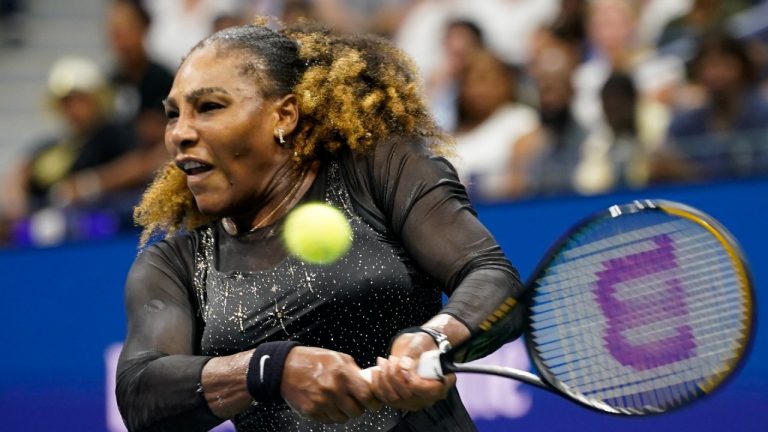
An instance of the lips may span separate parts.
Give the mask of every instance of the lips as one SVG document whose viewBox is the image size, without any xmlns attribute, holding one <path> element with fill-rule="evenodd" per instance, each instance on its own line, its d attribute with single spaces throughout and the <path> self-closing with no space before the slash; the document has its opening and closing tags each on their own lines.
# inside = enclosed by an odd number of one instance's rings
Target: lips
<svg viewBox="0 0 768 432">
<path fill-rule="evenodd" d="M 202 174 L 209 171 L 213 169 L 213 166 L 200 160 L 188 158 L 184 158 L 176 161 L 176 166 L 189 176 L 194 176 Z"/>
</svg>

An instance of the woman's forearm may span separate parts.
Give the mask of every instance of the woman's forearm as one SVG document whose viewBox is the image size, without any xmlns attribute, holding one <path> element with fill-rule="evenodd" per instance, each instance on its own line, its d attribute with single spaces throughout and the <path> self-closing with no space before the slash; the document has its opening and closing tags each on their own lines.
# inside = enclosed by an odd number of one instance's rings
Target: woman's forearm
<svg viewBox="0 0 768 432">
<path fill-rule="evenodd" d="M 192 431 L 204 431 L 212 428 L 223 421 L 220 417 L 214 416 L 199 393 L 199 385 L 202 370 L 209 357 L 186 355 L 168 355 L 155 351 L 146 351 L 132 356 L 128 355 L 119 362 L 116 386 L 117 403 L 128 430 L 133 431 L 175 431 L 179 430 Z"/>
<path fill-rule="evenodd" d="M 247 375 L 250 362 L 254 349 L 228 356 L 213 358 L 207 362 L 202 371 L 201 383 L 205 400 L 213 413 L 220 418 L 230 418 L 246 409 L 254 401 L 247 388 Z"/>
</svg>

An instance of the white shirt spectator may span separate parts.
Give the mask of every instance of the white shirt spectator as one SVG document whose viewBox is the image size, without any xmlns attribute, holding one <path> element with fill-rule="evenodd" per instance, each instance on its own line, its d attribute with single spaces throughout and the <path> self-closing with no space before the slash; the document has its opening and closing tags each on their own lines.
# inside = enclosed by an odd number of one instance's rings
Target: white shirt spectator
<svg viewBox="0 0 768 432">
<path fill-rule="evenodd" d="M 509 103 L 497 109 L 485 122 L 467 132 L 456 136 L 456 156 L 452 160 L 462 181 L 470 191 L 485 199 L 501 198 L 504 193 L 504 186 L 503 181 L 507 178 L 506 173 L 511 164 L 514 147 L 520 138 L 533 132 L 541 125 L 536 111 L 528 106 L 517 103 Z"/>
<path fill-rule="evenodd" d="M 212 32 L 214 20 L 220 15 L 237 13 L 240 9 L 240 1 L 233 0 L 144 0 L 144 4 L 152 19 L 152 23 L 147 36 L 147 49 L 151 57 L 156 59 L 172 71 L 177 70 L 183 58 L 195 44 L 206 37 Z"/>
<path fill-rule="evenodd" d="M 423 0 L 415 6 L 404 20 L 395 36 L 395 43 L 414 59 L 424 75 L 428 76 L 434 67 L 439 63 L 442 50 L 442 35 L 447 22 L 452 19 L 467 19 L 473 21 L 483 30 L 487 46 L 505 62 L 512 64 L 524 64 L 528 57 L 529 39 L 534 31 L 553 20 L 559 11 L 560 0 Z"/>
</svg>

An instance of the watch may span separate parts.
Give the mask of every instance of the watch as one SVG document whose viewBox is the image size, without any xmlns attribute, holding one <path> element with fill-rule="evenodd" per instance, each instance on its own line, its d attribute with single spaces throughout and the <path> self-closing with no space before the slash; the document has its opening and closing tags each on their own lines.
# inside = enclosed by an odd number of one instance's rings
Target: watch
<svg viewBox="0 0 768 432">
<path fill-rule="evenodd" d="M 435 342 L 438 347 L 439 353 L 444 353 L 450 350 L 452 346 L 447 336 L 443 333 L 434 329 L 426 327 L 419 327 L 418 330 L 427 334 L 431 336 Z"/>
</svg>

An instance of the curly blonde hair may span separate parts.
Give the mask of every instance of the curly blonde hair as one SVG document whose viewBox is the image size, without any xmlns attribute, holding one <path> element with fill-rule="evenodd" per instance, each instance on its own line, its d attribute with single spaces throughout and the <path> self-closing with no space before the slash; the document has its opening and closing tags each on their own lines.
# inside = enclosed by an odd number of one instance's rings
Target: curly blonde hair
<svg viewBox="0 0 768 432">
<path fill-rule="evenodd" d="M 299 168 L 325 155 L 331 155 L 344 148 L 357 152 L 369 152 L 381 139 L 393 134 L 410 134 L 438 138 L 426 140 L 434 145 L 433 152 L 444 153 L 451 140 L 436 125 L 424 101 L 419 76 L 411 60 L 400 50 L 384 39 L 369 35 L 341 35 L 307 22 L 277 31 L 261 23 L 226 29 L 214 34 L 202 41 L 189 52 L 214 44 L 223 52 L 230 50 L 242 54 L 242 73 L 253 75 L 260 83 L 262 96 L 268 98 L 293 94 L 297 97 L 300 119 L 292 137 L 293 163 Z M 134 213 L 135 222 L 144 228 L 140 243 L 145 244 L 155 234 L 171 234 L 181 229 L 195 229 L 211 220 L 200 212 L 186 184 L 185 174 L 170 162 L 149 186 Z"/>
</svg>

